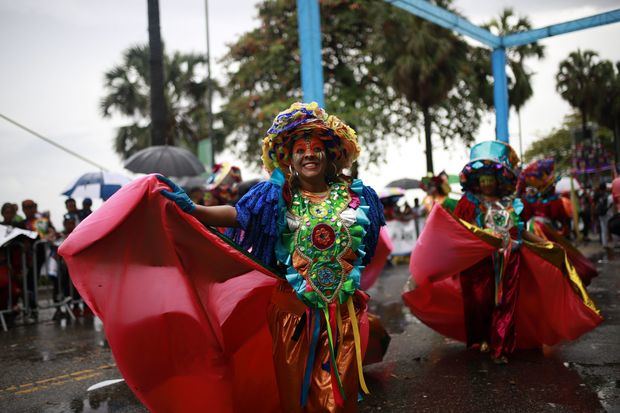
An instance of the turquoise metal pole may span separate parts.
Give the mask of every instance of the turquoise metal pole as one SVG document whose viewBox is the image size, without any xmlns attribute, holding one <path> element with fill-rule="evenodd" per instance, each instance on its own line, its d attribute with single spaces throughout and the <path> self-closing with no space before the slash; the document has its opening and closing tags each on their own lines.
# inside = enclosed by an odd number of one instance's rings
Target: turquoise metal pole
<svg viewBox="0 0 620 413">
<path fill-rule="evenodd" d="M 616 9 L 611 11 L 579 19 L 528 31 L 515 33 L 507 35 L 502 38 L 502 46 L 507 48 L 529 44 L 538 40 L 571 32 L 578 31 L 590 28 L 613 23 L 620 21 L 620 9 Z"/>
<path fill-rule="evenodd" d="M 297 6 L 299 34 L 299 43 L 301 58 L 301 79 L 304 102 L 316 101 L 321 107 L 325 106 L 323 87 L 323 77 L 321 47 L 321 33 L 319 4 L 318 0 L 297 0 Z"/>
<path fill-rule="evenodd" d="M 456 32 L 474 39 L 492 48 L 500 47 L 500 38 L 487 30 L 473 24 L 466 19 L 454 13 L 433 4 L 426 0 L 384 0 L 388 3 L 398 7 L 411 13 L 448 29 L 454 30 Z"/>
<path fill-rule="evenodd" d="M 506 54 L 504 48 L 497 48 L 493 50 L 491 58 L 492 62 L 492 69 L 494 80 L 494 103 L 496 115 L 496 139 L 508 143 L 509 139 L 508 125 L 509 107 L 506 70 Z"/>
</svg>

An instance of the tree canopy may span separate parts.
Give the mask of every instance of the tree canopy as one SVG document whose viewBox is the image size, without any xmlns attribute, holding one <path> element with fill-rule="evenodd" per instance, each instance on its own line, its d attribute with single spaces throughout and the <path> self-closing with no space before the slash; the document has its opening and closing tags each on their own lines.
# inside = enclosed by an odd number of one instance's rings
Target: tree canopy
<svg viewBox="0 0 620 413">
<path fill-rule="evenodd" d="M 371 163 L 380 160 L 389 141 L 417 135 L 422 107 L 430 108 L 427 102 L 435 104 L 429 111 L 442 138 L 459 138 L 471 143 L 479 124 L 481 106 L 466 70 L 461 73 L 461 62 L 466 60 L 468 46 L 449 31 L 421 20 L 379 1 L 325 0 L 320 3 L 322 19 L 322 55 L 327 111 L 339 116 L 356 129 Z M 261 139 L 275 115 L 296 100 L 302 99 L 296 9 L 294 0 L 263 1 L 258 6 L 259 27 L 245 34 L 232 44 L 221 62 L 227 67 L 226 100 L 223 108 L 225 129 L 236 153 L 246 161 L 257 165 Z M 424 107 L 411 100 L 415 97 Z M 396 62 L 400 68 L 394 70 Z"/>
<path fill-rule="evenodd" d="M 139 45 L 128 48 L 124 53 L 122 63 L 107 71 L 104 76 L 106 93 L 100 103 L 100 110 L 104 117 L 119 115 L 128 120 L 127 124 L 118 128 L 114 143 L 114 149 L 124 160 L 139 150 L 150 146 L 150 93 L 149 50 L 147 45 Z M 195 152 L 198 141 L 207 137 L 207 130 L 205 102 L 207 90 L 207 84 L 205 70 L 205 57 L 197 54 L 174 52 L 172 56 L 164 55 L 164 93 L 168 118 L 166 135 L 172 144 L 185 147 Z M 214 139 L 221 147 L 222 139 Z M 214 82 L 213 86 L 217 92 L 219 88 Z M 218 131 L 220 137 L 222 131 Z"/>
<path fill-rule="evenodd" d="M 555 161 L 556 165 L 556 170 L 562 173 L 566 173 L 572 168 L 573 150 L 573 136 L 580 131 L 581 123 L 581 119 L 579 113 L 575 113 L 566 116 L 561 126 L 552 130 L 551 132 L 534 142 L 524 154 L 524 163 L 528 163 L 534 160 L 552 157 Z M 605 128 L 598 128 L 595 132 L 595 137 L 597 137 L 604 149 L 610 153 L 613 152 L 613 137 L 611 131 Z"/>
</svg>

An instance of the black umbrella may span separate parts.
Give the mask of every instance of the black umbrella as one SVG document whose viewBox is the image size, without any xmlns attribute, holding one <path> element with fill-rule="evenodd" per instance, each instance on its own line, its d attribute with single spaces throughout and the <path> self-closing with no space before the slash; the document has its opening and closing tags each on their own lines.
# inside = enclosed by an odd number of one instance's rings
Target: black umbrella
<svg viewBox="0 0 620 413">
<path fill-rule="evenodd" d="M 181 177 L 175 178 L 174 182 L 180 186 L 187 192 L 196 187 L 199 187 L 205 189 L 207 185 L 208 178 L 203 176 L 185 176 Z"/>
<path fill-rule="evenodd" d="M 386 187 L 398 188 L 407 189 L 411 189 L 420 188 L 420 181 L 415 179 L 406 178 L 402 178 L 391 182 L 386 185 Z"/>
<path fill-rule="evenodd" d="M 174 146 L 152 146 L 139 151 L 126 160 L 124 164 L 125 168 L 133 172 L 140 173 L 159 173 L 168 176 L 178 177 L 199 175 L 205 172 L 204 166 L 196 156 L 186 149 Z"/>
</svg>

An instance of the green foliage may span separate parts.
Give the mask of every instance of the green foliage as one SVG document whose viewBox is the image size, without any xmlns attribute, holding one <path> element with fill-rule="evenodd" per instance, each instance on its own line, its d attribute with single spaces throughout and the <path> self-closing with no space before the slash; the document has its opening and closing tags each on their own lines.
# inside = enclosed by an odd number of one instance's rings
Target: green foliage
<svg viewBox="0 0 620 413">
<path fill-rule="evenodd" d="M 556 171 L 560 173 L 567 173 L 572 165 L 572 159 L 573 153 L 572 148 L 573 136 L 578 133 L 581 127 L 581 118 L 577 113 L 566 116 L 562 124 L 559 128 L 554 129 L 548 134 L 533 143 L 524 155 L 524 165 L 538 159 L 551 158 L 555 158 L 556 167 Z M 595 135 L 607 151 L 613 152 L 613 134 L 608 128 L 595 128 Z"/>
<path fill-rule="evenodd" d="M 529 70 L 526 63 L 533 59 L 543 59 L 545 47 L 535 42 L 529 44 L 510 48 L 506 50 L 508 66 L 508 91 L 509 103 L 518 113 L 522 107 L 533 95 L 531 80 L 534 73 Z M 473 54 L 474 58 L 472 60 L 477 73 L 479 89 L 478 93 L 488 107 L 493 107 L 493 84 L 490 53 L 487 49 L 478 48 Z M 532 26 L 528 17 L 516 15 L 512 8 L 505 8 L 498 17 L 482 25 L 494 34 L 501 36 L 517 32 L 530 30 Z"/>
<path fill-rule="evenodd" d="M 612 130 L 619 139 L 620 135 L 620 62 L 613 64 L 609 61 L 602 61 L 598 70 L 600 75 L 600 82 L 598 85 L 599 89 L 598 98 L 594 109 L 593 118 L 601 125 Z"/>
<path fill-rule="evenodd" d="M 558 92 L 571 106 L 579 110 L 582 120 L 582 128 L 585 130 L 589 118 L 595 114 L 595 110 L 599 99 L 600 86 L 605 76 L 604 65 L 601 65 L 600 60 L 597 53 L 591 50 L 582 51 L 578 49 L 561 62 L 556 77 L 556 88 Z"/>
<path fill-rule="evenodd" d="M 454 53 L 465 53 L 466 48 L 459 39 L 453 46 L 451 39 L 437 51 L 431 42 L 438 32 L 450 33 L 431 24 L 417 37 L 408 32 L 418 33 L 417 20 L 410 18 L 408 14 L 377 0 L 327 0 L 321 2 L 323 59 L 327 110 L 339 116 L 356 129 L 371 163 L 381 160 L 388 140 L 412 137 L 415 133 L 419 118 L 418 108 L 409 101 L 404 93 L 394 87 L 394 79 L 386 76 L 386 67 L 391 69 L 391 59 L 397 55 L 414 65 L 422 59 L 430 67 L 420 69 L 426 72 L 411 72 L 412 76 L 426 76 L 418 83 L 424 83 L 424 96 L 433 101 L 449 101 L 445 108 L 437 107 L 436 116 L 453 117 L 456 112 L 471 114 L 473 106 L 460 104 L 463 97 L 468 95 L 466 82 L 459 89 L 447 75 L 442 77 L 440 72 L 453 73 Z M 227 101 L 224 106 L 224 122 L 233 150 L 246 161 L 257 164 L 261 138 L 278 112 L 302 97 L 299 67 L 299 55 L 295 0 L 263 1 L 257 8 L 261 25 L 232 44 L 222 62 L 228 68 Z M 441 123 L 441 127 L 455 132 L 441 135 L 447 137 L 468 135 L 473 141 L 473 131 L 478 125 L 469 118 L 461 122 L 453 121 Z M 411 47 L 408 53 L 403 53 L 403 36 L 409 36 L 417 48 Z M 430 68 L 431 61 L 437 58 L 442 61 Z M 398 79 L 408 83 L 408 76 L 404 74 Z M 384 40 L 389 31 L 390 41 Z"/>
<path fill-rule="evenodd" d="M 149 50 L 147 45 L 132 46 L 124 52 L 122 63 L 105 72 L 105 84 L 106 94 L 100 102 L 100 111 L 105 118 L 117 114 L 129 120 L 129 124 L 119 127 L 114 143 L 115 150 L 124 160 L 136 152 L 150 146 L 150 93 Z M 172 56 L 164 55 L 165 96 L 169 119 L 167 135 L 172 141 L 168 143 L 185 147 L 195 152 L 198 141 L 207 137 L 207 117 L 205 105 L 207 87 L 205 58 L 200 55 L 175 52 Z M 221 147 L 221 130 L 214 141 Z M 214 91 L 222 92 L 213 82 Z"/>
</svg>

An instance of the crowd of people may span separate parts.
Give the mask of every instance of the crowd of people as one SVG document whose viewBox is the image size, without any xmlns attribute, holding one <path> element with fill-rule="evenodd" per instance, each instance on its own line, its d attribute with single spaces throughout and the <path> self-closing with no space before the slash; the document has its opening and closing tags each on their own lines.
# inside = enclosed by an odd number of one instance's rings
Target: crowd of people
<svg viewBox="0 0 620 413">
<path fill-rule="evenodd" d="M 11 326 L 20 315 L 27 322 L 37 322 L 39 317 L 39 305 L 38 294 L 42 276 L 46 276 L 52 286 L 52 301 L 57 311 L 53 314 L 54 320 L 69 316 L 62 311 L 68 309 L 76 316 L 93 314 L 81 302 L 79 294 L 72 284 L 65 261 L 56 253 L 58 248 L 74 230 L 78 224 L 92 213 L 92 201 L 89 197 L 82 200 L 82 208 L 78 210 L 76 200 L 68 197 L 65 201 L 66 211 L 63 216 L 62 229 L 56 229 L 51 220 L 49 212 L 39 212 L 37 203 L 29 198 L 21 201 L 21 214 L 18 204 L 7 202 L 2 205 L 1 213 L 2 217 L 3 243 L 0 247 L 0 305 L 6 325 Z M 60 304 L 67 304 L 67 308 L 60 308 Z"/>
</svg>

